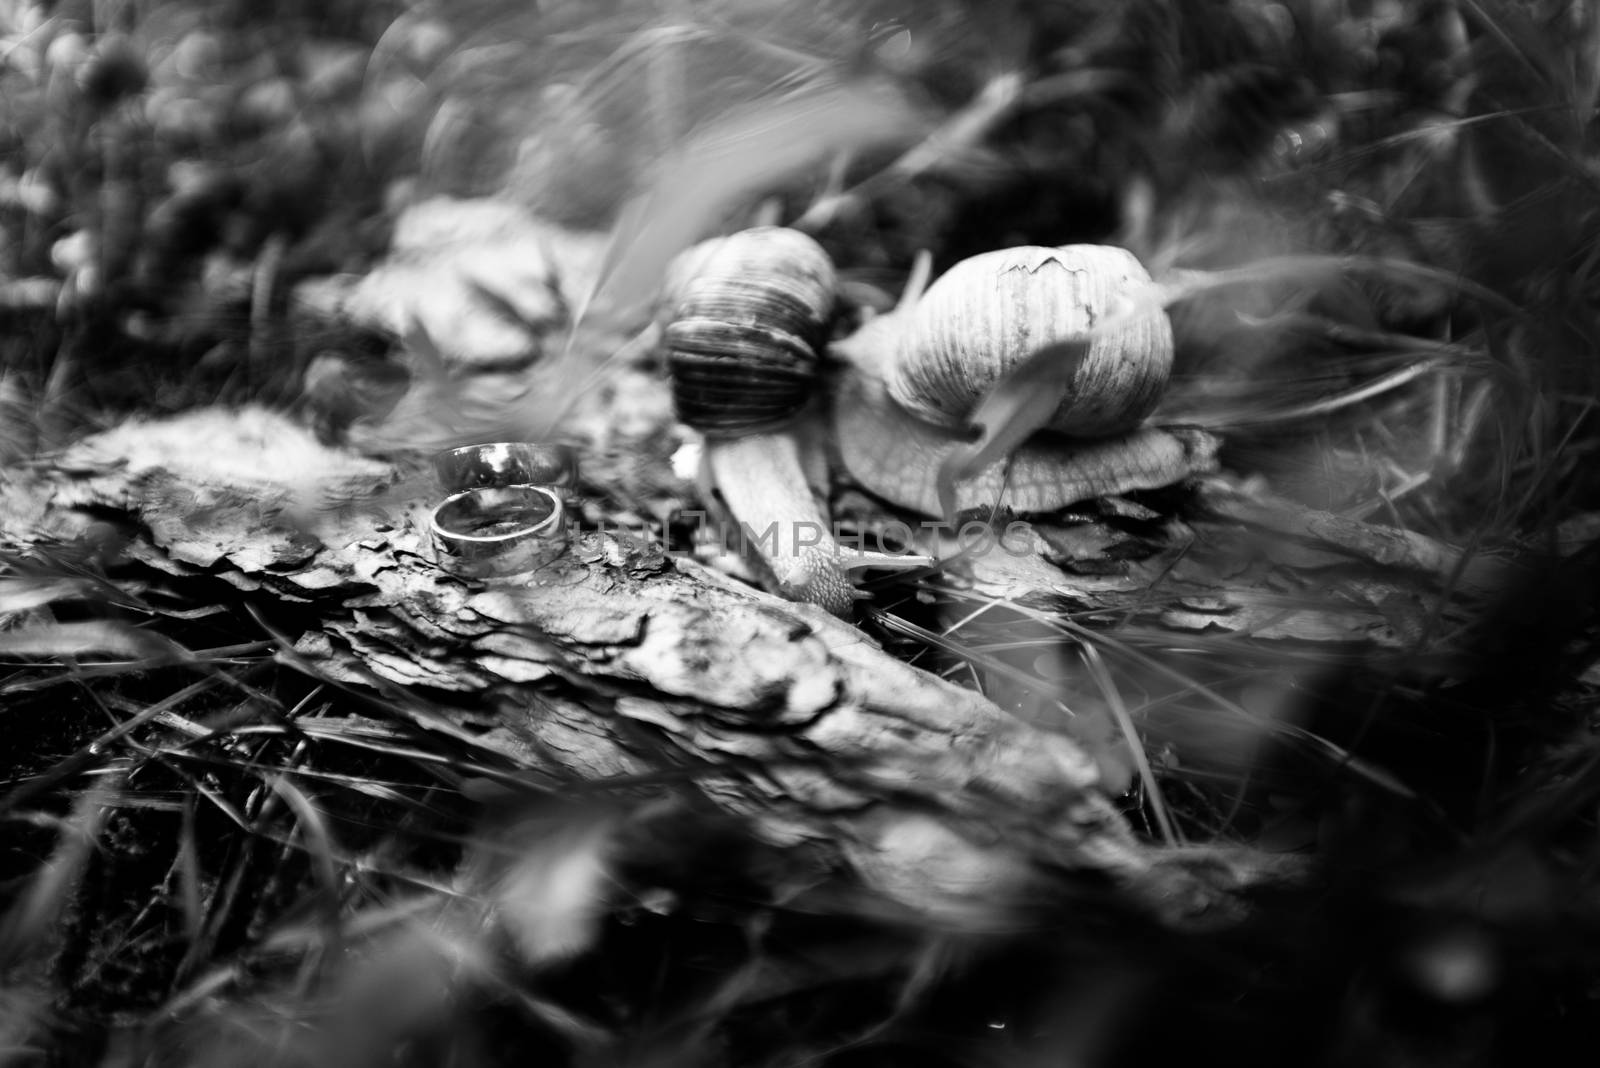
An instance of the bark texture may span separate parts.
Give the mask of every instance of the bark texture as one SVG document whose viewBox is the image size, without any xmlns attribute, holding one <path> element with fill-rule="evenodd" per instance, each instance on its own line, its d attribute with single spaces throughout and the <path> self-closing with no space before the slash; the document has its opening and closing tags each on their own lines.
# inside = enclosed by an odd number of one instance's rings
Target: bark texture
<svg viewBox="0 0 1600 1068">
<path fill-rule="evenodd" d="M 721 808 L 749 819 L 767 839 L 844 859 L 895 899 L 938 913 L 1018 892 L 1042 871 L 1083 871 L 1176 919 L 1230 913 L 1237 887 L 1276 869 L 1247 857 L 1199 859 L 1142 845 L 1100 786 L 1097 764 L 1070 739 L 1026 725 L 980 695 L 894 659 L 855 628 L 813 607 L 779 600 L 694 562 L 602 532 L 576 533 L 562 559 L 530 575 L 486 581 L 457 577 L 437 567 L 423 535 L 426 511 L 442 494 L 416 462 L 379 460 L 321 444 L 299 424 L 261 409 L 126 422 L 41 465 L 0 475 L 0 520 L 10 549 L 36 552 L 75 538 L 98 543 L 112 579 L 128 587 L 176 581 L 249 600 L 282 635 L 282 658 L 314 674 L 387 694 L 396 713 L 502 754 L 522 766 L 594 784 L 625 776 L 677 776 Z M 1074 523 L 1018 528 L 1028 549 L 954 561 L 946 577 L 980 594 L 1025 604 L 1133 610 L 1177 628 L 1226 627 L 1264 638 L 1402 644 L 1422 616 L 1450 608 L 1440 592 L 1456 578 L 1491 584 L 1496 577 L 1424 539 L 1256 501 L 1220 479 L 1183 492 L 1193 516 L 1185 521 L 1131 505 Z M 1327 608 L 1286 611 L 1285 578 L 1324 589 Z"/>
</svg>

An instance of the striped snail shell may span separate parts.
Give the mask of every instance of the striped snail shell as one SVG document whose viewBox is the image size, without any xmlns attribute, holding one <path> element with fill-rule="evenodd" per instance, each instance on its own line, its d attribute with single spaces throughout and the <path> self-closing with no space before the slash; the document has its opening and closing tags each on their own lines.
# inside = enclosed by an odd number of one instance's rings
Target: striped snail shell
<svg viewBox="0 0 1600 1068">
<path fill-rule="evenodd" d="M 810 402 L 819 373 L 818 350 L 823 345 L 835 304 L 836 278 L 831 258 L 814 240 L 797 230 L 759 226 L 701 244 L 682 255 L 667 282 L 670 309 L 663 337 L 678 415 L 685 424 L 710 435 L 734 435 L 782 426 Z"/>
<path fill-rule="evenodd" d="M 1130 251 L 1112 246 L 1073 245 L 1056 248 L 1021 246 L 978 255 L 957 263 L 930 286 L 911 311 L 887 383 L 890 396 L 905 410 L 937 426 L 959 427 L 1000 379 L 1043 346 L 1084 334 L 1117 309 L 1127 297 L 1152 284 L 1149 274 Z M 1073 437 L 1100 437 L 1132 430 L 1156 408 L 1171 374 L 1174 344 L 1170 323 L 1161 307 L 1153 305 L 1137 312 L 1122 326 L 1095 339 L 1048 428 Z"/>
</svg>

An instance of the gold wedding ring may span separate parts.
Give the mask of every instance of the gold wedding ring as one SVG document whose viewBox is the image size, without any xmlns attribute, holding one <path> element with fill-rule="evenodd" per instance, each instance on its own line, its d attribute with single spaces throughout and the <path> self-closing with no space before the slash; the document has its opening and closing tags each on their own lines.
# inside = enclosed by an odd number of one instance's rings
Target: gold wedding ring
<svg viewBox="0 0 1600 1068">
<path fill-rule="evenodd" d="M 537 485 L 482 486 L 453 494 L 435 508 L 430 515 L 430 533 L 440 565 L 456 573 L 480 577 L 504 576 L 533 570 L 559 557 L 565 546 L 565 510 L 562 500 L 553 492 Z"/>
</svg>

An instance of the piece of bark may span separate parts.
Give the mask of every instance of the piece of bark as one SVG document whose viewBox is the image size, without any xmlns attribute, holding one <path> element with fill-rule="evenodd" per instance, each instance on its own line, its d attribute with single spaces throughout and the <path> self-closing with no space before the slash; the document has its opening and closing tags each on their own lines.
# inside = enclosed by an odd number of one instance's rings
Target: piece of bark
<svg viewBox="0 0 1600 1068">
<path fill-rule="evenodd" d="M 420 532 L 440 489 L 419 470 L 320 445 L 302 426 L 261 409 L 132 421 L 89 439 L 37 469 L 0 478 L 0 528 L 14 548 L 46 547 L 72 537 L 104 537 L 108 511 L 134 521 L 132 540 L 103 547 L 129 586 L 169 577 L 225 599 L 230 586 L 317 620 L 281 654 L 291 663 L 339 682 L 379 689 L 418 724 L 508 756 L 523 766 L 598 784 L 624 776 L 676 775 L 774 841 L 849 859 L 874 886 L 925 911 L 961 919 L 1023 889 L 1042 869 L 1092 871 L 1174 918 L 1229 911 L 1237 882 L 1274 873 L 1244 857 L 1184 856 L 1140 844 L 1102 790 L 1097 764 L 1068 738 L 1027 726 L 979 695 L 895 660 L 857 630 L 807 606 L 785 603 L 682 559 L 602 533 L 577 534 L 563 559 L 526 577 L 489 581 L 458 578 L 436 567 Z M 1177 494 L 1182 510 L 1111 501 L 1078 521 L 1016 526 L 1004 549 L 951 561 L 945 581 L 1024 605 L 1115 611 L 1179 629 L 1225 629 L 1267 638 L 1403 647 L 1429 619 L 1461 610 L 1445 593 L 1465 573 L 1481 588 L 1496 578 L 1425 539 L 1263 500 L 1220 480 Z"/>
<path fill-rule="evenodd" d="M 527 765 L 598 782 L 621 775 L 681 772 L 712 802 L 751 821 L 767 839 L 848 857 L 875 885 L 920 908 L 946 915 L 1002 900 L 1042 869 L 1088 870 L 1172 917 L 1229 909 L 1233 870 L 1217 879 L 1141 845 L 1098 785 L 1097 765 L 1069 739 L 1027 727 L 979 695 L 903 664 L 836 619 L 712 576 L 698 565 L 603 534 L 580 534 L 559 562 L 526 577 L 488 582 L 454 577 L 435 565 L 419 531 L 428 505 L 442 494 L 425 475 L 320 445 L 303 428 L 262 410 L 132 422 L 87 440 L 39 471 L 4 482 L 0 503 L 7 539 L 19 546 L 53 543 L 113 509 L 136 521 L 135 534 L 121 550 L 124 571 L 154 570 L 315 610 L 316 626 L 297 636 L 284 658 L 332 679 L 371 687 L 427 687 L 430 699 L 410 705 L 423 725 L 488 745 Z"/>
</svg>

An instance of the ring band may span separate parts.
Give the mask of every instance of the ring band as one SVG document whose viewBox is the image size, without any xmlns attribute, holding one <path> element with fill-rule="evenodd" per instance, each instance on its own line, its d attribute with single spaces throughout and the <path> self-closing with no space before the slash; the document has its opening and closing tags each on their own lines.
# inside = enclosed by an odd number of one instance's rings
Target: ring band
<svg viewBox="0 0 1600 1068">
<path fill-rule="evenodd" d="M 433 457 L 433 468 L 446 493 L 456 493 L 474 488 L 531 485 L 570 487 L 577 481 L 577 453 L 570 446 L 515 442 L 496 442 L 461 447 L 443 451 Z"/>
<path fill-rule="evenodd" d="M 452 495 L 436 507 L 430 515 L 430 532 L 439 564 L 456 573 L 481 577 L 511 575 L 532 570 L 558 557 L 565 547 L 565 515 L 563 501 L 549 489 L 531 485 L 478 487 Z"/>
</svg>

